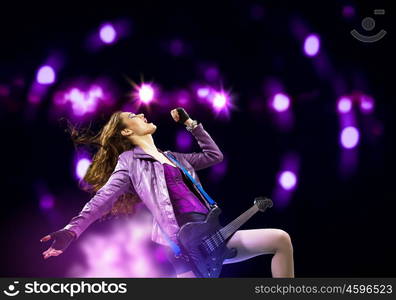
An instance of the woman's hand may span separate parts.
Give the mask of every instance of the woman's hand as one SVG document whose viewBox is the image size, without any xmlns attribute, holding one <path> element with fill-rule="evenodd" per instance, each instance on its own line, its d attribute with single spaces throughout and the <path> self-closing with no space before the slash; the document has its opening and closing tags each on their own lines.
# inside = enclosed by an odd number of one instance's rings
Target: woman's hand
<svg viewBox="0 0 396 300">
<path fill-rule="evenodd" d="M 183 124 L 187 126 L 190 125 L 193 120 L 189 117 L 188 113 L 182 107 L 178 107 L 178 108 L 171 110 L 171 115 L 174 120 L 175 121 L 179 123 Z"/>
<path fill-rule="evenodd" d="M 44 259 L 46 259 L 52 256 L 57 256 L 63 253 L 73 240 L 75 239 L 76 235 L 73 231 L 64 229 L 62 229 L 55 232 L 49 234 L 40 239 L 40 242 L 45 242 L 49 240 L 54 239 L 54 240 L 50 248 L 43 252 Z"/>
</svg>

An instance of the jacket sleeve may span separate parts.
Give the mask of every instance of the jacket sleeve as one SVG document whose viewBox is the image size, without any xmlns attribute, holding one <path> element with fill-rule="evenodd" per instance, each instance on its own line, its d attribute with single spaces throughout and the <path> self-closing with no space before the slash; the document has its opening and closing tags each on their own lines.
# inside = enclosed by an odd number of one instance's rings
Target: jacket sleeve
<svg viewBox="0 0 396 300">
<path fill-rule="evenodd" d="M 110 210 L 112 206 L 119 196 L 128 190 L 130 191 L 131 187 L 131 183 L 129 178 L 127 162 L 124 156 L 122 154 L 118 157 L 118 161 L 114 170 L 105 185 L 97 191 L 93 197 L 85 205 L 79 214 L 71 219 L 71 221 L 64 228 L 72 231 L 76 233 L 76 240 L 88 226 L 100 217 L 106 212 Z"/>
<path fill-rule="evenodd" d="M 203 152 L 184 153 L 176 152 L 172 152 L 177 155 L 186 159 L 191 165 L 195 170 L 200 170 L 211 166 L 222 161 L 223 159 L 223 154 L 219 148 L 209 134 L 203 127 L 202 123 L 199 123 L 191 132 L 197 141 L 199 145 Z"/>
</svg>

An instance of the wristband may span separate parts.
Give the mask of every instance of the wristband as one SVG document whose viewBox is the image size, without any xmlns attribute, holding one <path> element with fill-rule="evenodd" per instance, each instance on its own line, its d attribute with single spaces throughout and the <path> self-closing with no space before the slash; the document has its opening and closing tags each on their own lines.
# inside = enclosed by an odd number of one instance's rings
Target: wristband
<svg viewBox="0 0 396 300">
<path fill-rule="evenodd" d="M 191 132 L 193 129 L 197 127 L 198 123 L 196 120 L 193 120 L 190 126 L 186 126 L 186 129 Z"/>
</svg>

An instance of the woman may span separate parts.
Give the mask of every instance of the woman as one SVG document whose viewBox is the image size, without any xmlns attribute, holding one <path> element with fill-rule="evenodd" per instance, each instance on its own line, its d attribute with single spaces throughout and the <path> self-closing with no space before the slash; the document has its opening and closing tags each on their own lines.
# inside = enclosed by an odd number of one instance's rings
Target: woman
<svg viewBox="0 0 396 300">
<path fill-rule="evenodd" d="M 97 219 L 115 215 L 133 213 L 135 203 L 142 201 L 153 215 L 153 225 L 151 239 L 155 242 L 166 246 L 168 257 L 175 269 L 178 277 L 195 277 L 189 265 L 177 259 L 173 256 L 167 240 L 163 236 L 162 229 L 172 241 L 177 242 L 176 235 L 182 225 L 188 221 L 203 220 L 209 210 L 209 206 L 182 172 L 165 154 L 169 152 L 182 164 L 196 181 L 200 183 L 196 171 L 209 167 L 223 160 L 223 154 L 202 125 L 191 119 L 185 110 L 180 107 L 171 111 L 171 115 L 175 122 L 186 125 L 187 130 L 194 136 L 203 152 L 183 153 L 168 151 L 162 152 L 154 143 L 153 136 L 157 128 L 155 124 L 148 122 L 144 115 L 118 111 L 112 114 L 109 121 L 95 137 L 77 137 L 76 130 L 72 127 L 72 135 L 76 143 L 96 144 L 100 146 L 83 180 L 91 185 L 95 194 L 77 216 L 73 217 L 65 227 L 42 238 L 40 242 L 54 240 L 50 248 L 43 252 L 44 259 L 62 254 L 72 241 L 76 240 L 87 227 Z M 224 264 L 239 262 L 263 254 L 273 254 L 271 268 L 273 277 L 294 277 L 293 249 L 290 237 L 287 232 L 280 229 L 261 229 L 237 230 L 227 242 L 227 247 L 236 249 L 236 256 L 225 259 Z"/>
</svg>

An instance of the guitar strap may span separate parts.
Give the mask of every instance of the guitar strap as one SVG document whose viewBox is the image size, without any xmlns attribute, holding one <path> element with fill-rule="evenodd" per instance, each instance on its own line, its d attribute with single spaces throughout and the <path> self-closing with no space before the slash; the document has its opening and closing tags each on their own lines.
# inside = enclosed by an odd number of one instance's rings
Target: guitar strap
<svg viewBox="0 0 396 300">
<path fill-rule="evenodd" d="M 192 183 L 196 186 L 203 196 L 205 200 L 209 203 L 210 207 L 214 207 L 217 206 L 216 202 L 206 193 L 202 187 L 189 173 L 179 162 L 172 154 L 163 152 L 164 156 L 165 155 L 177 165 L 183 172 Z M 175 255 L 175 257 L 179 257 L 181 254 L 181 250 L 179 246 L 174 242 L 173 242 L 162 228 L 163 227 L 159 226 L 165 238 L 170 245 Z"/>
</svg>

